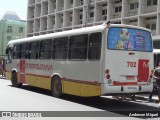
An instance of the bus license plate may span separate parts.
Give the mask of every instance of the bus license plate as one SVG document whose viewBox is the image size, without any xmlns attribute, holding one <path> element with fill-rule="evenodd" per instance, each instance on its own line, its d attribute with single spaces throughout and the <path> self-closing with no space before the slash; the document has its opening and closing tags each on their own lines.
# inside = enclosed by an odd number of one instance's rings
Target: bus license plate
<svg viewBox="0 0 160 120">
<path fill-rule="evenodd" d="M 134 87 L 130 86 L 126 88 L 129 90 L 137 90 L 137 87 Z"/>
</svg>

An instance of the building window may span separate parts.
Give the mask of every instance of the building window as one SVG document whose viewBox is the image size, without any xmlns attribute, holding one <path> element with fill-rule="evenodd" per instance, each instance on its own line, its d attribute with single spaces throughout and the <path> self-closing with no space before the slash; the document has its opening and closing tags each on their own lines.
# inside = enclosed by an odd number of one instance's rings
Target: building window
<svg viewBox="0 0 160 120">
<path fill-rule="evenodd" d="M 92 11 L 90 14 L 90 18 L 93 18 L 94 17 L 94 13 Z"/>
<path fill-rule="evenodd" d="M 133 20 L 130 20 L 129 23 L 137 22 L 137 19 Z"/>
<path fill-rule="evenodd" d="M 160 49 L 160 41 L 159 40 L 157 41 L 153 41 L 153 48 L 158 49 Z"/>
<path fill-rule="evenodd" d="M 80 3 L 80 5 L 83 5 L 83 0 L 81 0 Z"/>
<path fill-rule="evenodd" d="M 131 3 L 130 6 L 130 10 L 137 9 L 138 9 L 138 2 L 136 3 Z"/>
<path fill-rule="evenodd" d="M 105 10 L 102 10 L 102 16 L 105 15 L 107 15 L 107 9 L 103 9 Z"/>
<path fill-rule="evenodd" d="M 147 29 L 156 30 L 156 23 L 152 23 L 154 24 L 147 24 L 146 27 Z"/>
<path fill-rule="evenodd" d="M 73 4 L 73 0 L 71 0 L 71 4 Z"/>
<path fill-rule="evenodd" d="M 147 24 L 146 27 L 148 29 L 150 29 L 150 24 Z"/>
<path fill-rule="evenodd" d="M 107 4 L 102 4 L 102 7 L 107 7 Z"/>
<path fill-rule="evenodd" d="M 83 15 L 80 15 L 80 19 L 84 18 L 83 17 Z"/>
<path fill-rule="evenodd" d="M 121 22 L 114 22 L 114 24 L 121 24 Z"/>
<path fill-rule="evenodd" d="M 117 6 L 119 7 L 115 7 L 115 13 L 121 12 L 122 10 L 122 6 Z"/>
<path fill-rule="evenodd" d="M 155 17 L 147 17 L 146 20 L 156 20 L 157 18 L 157 16 L 153 16 Z"/>
<path fill-rule="evenodd" d="M 115 0 L 115 4 L 120 3 L 123 1 L 121 0 L 117 0 L 116 2 Z"/>
<path fill-rule="evenodd" d="M 151 24 L 151 30 L 156 30 L 156 24 Z"/>
<path fill-rule="evenodd" d="M 70 22 L 72 22 L 72 17 L 70 17 Z"/>
<path fill-rule="evenodd" d="M 11 40 L 11 36 L 7 36 L 7 41 L 10 41 Z"/>
<path fill-rule="evenodd" d="M 153 5 L 157 5 L 157 0 L 153 0 Z"/>
<path fill-rule="evenodd" d="M 13 32 L 12 31 L 12 26 L 8 26 L 8 28 L 6 32 L 9 33 Z"/>
<path fill-rule="evenodd" d="M 157 5 L 157 0 L 147 0 L 147 6 Z"/>
<path fill-rule="evenodd" d="M 151 0 L 147 0 L 147 6 L 151 6 Z"/>
<path fill-rule="evenodd" d="M 19 27 L 19 32 L 22 33 L 23 33 L 23 27 Z"/>
</svg>

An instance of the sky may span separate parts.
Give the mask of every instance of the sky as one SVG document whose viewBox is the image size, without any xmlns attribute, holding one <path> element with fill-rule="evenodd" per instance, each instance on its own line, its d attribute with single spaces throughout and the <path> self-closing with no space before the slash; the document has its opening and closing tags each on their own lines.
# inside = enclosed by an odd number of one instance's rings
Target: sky
<svg viewBox="0 0 160 120">
<path fill-rule="evenodd" d="M 27 18 L 27 10 L 28 0 L 0 0 L 0 16 L 4 13 L 2 12 L 9 11 L 13 11 L 17 13 L 17 15 L 21 18 L 19 19 L 26 20 Z"/>
</svg>

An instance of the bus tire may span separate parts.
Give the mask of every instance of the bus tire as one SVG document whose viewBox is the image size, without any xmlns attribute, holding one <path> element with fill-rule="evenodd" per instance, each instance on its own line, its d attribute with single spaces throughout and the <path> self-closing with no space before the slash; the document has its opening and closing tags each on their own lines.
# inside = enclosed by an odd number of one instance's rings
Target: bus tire
<svg viewBox="0 0 160 120">
<path fill-rule="evenodd" d="M 22 85 L 22 83 L 19 83 L 17 79 L 17 73 L 15 72 L 12 73 L 11 82 L 13 87 L 21 87 Z"/>
<path fill-rule="evenodd" d="M 53 78 L 51 84 L 51 91 L 53 96 L 58 98 L 61 97 L 62 93 L 62 86 L 60 77 L 56 76 L 54 77 Z"/>
</svg>

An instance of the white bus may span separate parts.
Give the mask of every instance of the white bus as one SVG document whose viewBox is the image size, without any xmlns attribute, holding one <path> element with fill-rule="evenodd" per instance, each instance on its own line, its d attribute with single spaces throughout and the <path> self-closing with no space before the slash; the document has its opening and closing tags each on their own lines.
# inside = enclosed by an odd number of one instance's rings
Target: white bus
<svg viewBox="0 0 160 120">
<path fill-rule="evenodd" d="M 9 41 L 6 51 L 7 56 L 6 73 L 6 78 L 10 80 L 13 86 L 18 87 L 25 83 L 34 86 L 50 90 L 55 97 L 59 97 L 63 94 L 69 94 L 73 95 L 86 97 L 107 95 L 128 94 L 135 94 L 144 93 L 152 91 L 153 85 L 151 82 L 153 66 L 153 53 L 151 32 L 148 29 L 136 26 L 132 26 L 120 24 L 105 24 L 101 25 L 73 30 L 43 35 L 31 37 L 15 40 Z"/>
</svg>

